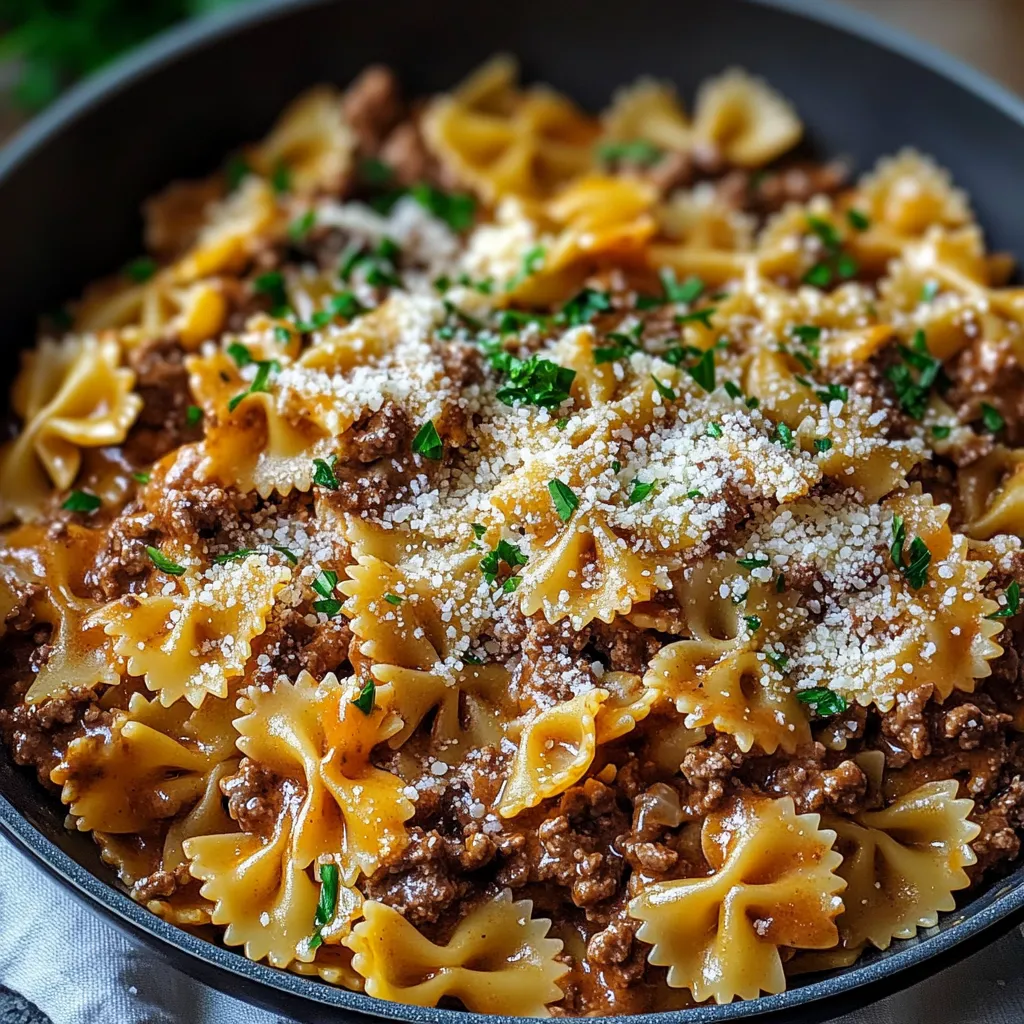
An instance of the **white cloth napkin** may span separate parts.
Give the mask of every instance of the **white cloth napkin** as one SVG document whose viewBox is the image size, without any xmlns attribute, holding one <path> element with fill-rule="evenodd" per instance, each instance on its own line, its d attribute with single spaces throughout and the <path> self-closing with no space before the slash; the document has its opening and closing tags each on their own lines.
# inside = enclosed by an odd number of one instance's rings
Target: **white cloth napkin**
<svg viewBox="0 0 1024 1024">
<path fill-rule="evenodd" d="M 288 1018 L 258 1010 L 194 981 L 128 940 L 107 923 L 76 902 L 7 841 L 0 840 L 0 983 L 36 1004 L 56 1024 L 295 1024 Z M 1018 930 L 940 975 L 852 1015 L 841 1018 L 836 1024 L 1021 1024 L 1024 1020 L 1024 938 Z M 8 1019 L 0 1001 L 0 1022 Z"/>
</svg>

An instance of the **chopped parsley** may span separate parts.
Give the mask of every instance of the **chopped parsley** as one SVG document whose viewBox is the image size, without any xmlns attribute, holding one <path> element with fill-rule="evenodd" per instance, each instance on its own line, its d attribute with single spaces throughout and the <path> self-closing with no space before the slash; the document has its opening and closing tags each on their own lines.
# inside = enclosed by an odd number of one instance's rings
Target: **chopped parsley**
<svg viewBox="0 0 1024 1024">
<path fill-rule="evenodd" d="M 785 422 L 778 422 L 775 427 L 771 436 L 771 440 L 781 445 L 784 449 L 791 450 L 794 446 L 794 441 L 791 428 Z"/>
<path fill-rule="evenodd" d="M 659 395 L 664 399 L 670 401 L 676 400 L 677 396 L 675 390 L 661 381 L 652 373 L 651 378 L 656 388 Z"/>
<path fill-rule="evenodd" d="M 686 494 L 687 499 L 694 499 L 699 498 L 704 496 L 702 490 L 696 488 L 689 490 Z"/>
<path fill-rule="evenodd" d="M 743 616 L 748 629 L 752 633 L 757 632 L 760 628 L 762 624 L 760 617 L 756 615 Z"/>
<path fill-rule="evenodd" d="M 313 590 L 322 598 L 313 602 L 313 607 L 315 611 L 323 613 L 329 616 L 336 616 L 341 609 L 342 602 L 333 596 L 338 580 L 337 573 L 332 570 L 322 570 L 312 584 Z"/>
<path fill-rule="evenodd" d="M 715 381 L 716 375 L 715 370 L 714 349 L 707 349 L 695 364 L 686 368 L 687 372 L 696 383 L 704 390 L 709 393 L 715 390 Z M 740 389 L 736 388 L 737 394 L 731 394 L 731 397 L 738 397 Z"/>
<path fill-rule="evenodd" d="M 344 283 L 349 283 L 353 273 L 357 267 L 365 267 L 365 279 L 368 284 L 375 287 L 398 287 L 402 283 L 397 270 L 397 264 L 401 254 L 400 248 L 394 240 L 384 236 L 372 250 L 365 250 L 359 245 L 350 246 L 344 251 L 338 270 L 338 277 Z M 446 280 L 446 288 L 450 283 Z"/>
<path fill-rule="evenodd" d="M 576 375 L 576 370 L 563 367 L 536 354 L 525 360 L 521 360 L 508 353 L 500 352 L 492 360 L 492 364 L 507 375 L 507 383 L 496 391 L 496 398 L 504 404 L 511 406 L 517 404 L 535 405 L 542 408 L 555 408 L 569 397 L 569 390 Z"/>
<path fill-rule="evenodd" d="M 720 424 L 716 422 L 712 422 L 707 425 L 706 432 L 707 436 L 714 438 L 721 438 L 723 435 L 723 430 Z"/>
<path fill-rule="evenodd" d="M 815 395 L 825 404 L 829 404 L 833 401 L 838 401 L 844 404 L 848 399 L 848 389 L 844 386 L 832 383 L 827 385 L 825 389 L 816 390 Z"/>
<path fill-rule="evenodd" d="M 909 547 L 909 559 L 905 559 L 903 551 L 906 539 L 906 531 L 903 516 L 894 515 L 892 523 L 892 541 L 890 551 L 893 562 L 903 573 L 912 589 L 918 590 L 926 583 L 928 567 L 931 561 L 931 553 L 925 542 L 918 536 L 913 539 Z"/>
<path fill-rule="evenodd" d="M 295 565 L 298 563 L 299 559 L 297 555 L 287 547 L 276 545 L 271 545 L 272 549 L 283 555 L 290 564 Z"/>
<path fill-rule="evenodd" d="M 981 417 L 986 430 L 992 433 L 996 433 L 1004 427 L 1005 423 L 1004 418 L 995 407 L 988 403 L 981 403 Z"/>
<path fill-rule="evenodd" d="M 240 342 L 234 341 L 228 345 L 226 351 L 235 363 L 237 367 L 242 368 L 248 365 L 254 361 L 248 348 Z"/>
<path fill-rule="evenodd" d="M 502 593 L 506 594 L 515 592 L 518 588 L 522 581 L 522 577 L 517 575 L 507 578 L 502 586 Z"/>
<path fill-rule="evenodd" d="M 531 324 L 537 324 L 542 327 L 548 326 L 550 319 L 547 315 L 523 310 L 506 309 L 499 315 L 498 328 L 500 334 L 516 333 L 522 328 Z"/>
<path fill-rule="evenodd" d="M 132 478 L 137 482 L 141 484 L 148 484 L 151 479 L 151 473 L 147 471 L 136 471 L 131 473 Z"/>
<path fill-rule="evenodd" d="M 453 192 L 449 193 L 435 188 L 425 183 L 418 183 L 409 190 L 409 195 L 433 216 L 445 222 L 453 231 L 460 232 L 470 228 L 475 220 L 476 202 L 473 196 L 467 193 Z"/>
<path fill-rule="evenodd" d="M 687 313 L 675 316 L 674 320 L 677 325 L 684 325 L 688 323 L 698 322 L 707 328 L 711 329 L 711 318 L 717 311 L 717 307 L 713 306 L 708 306 Z"/>
<path fill-rule="evenodd" d="M 579 506 L 579 499 L 569 487 L 558 479 L 551 479 L 548 484 L 548 489 L 557 515 L 563 523 L 568 521 Z"/>
<path fill-rule="evenodd" d="M 394 180 L 394 169 L 384 161 L 375 157 L 362 159 L 359 165 L 359 174 L 363 181 L 372 186 L 381 187 L 387 186 Z"/>
<path fill-rule="evenodd" d="M 372 714 L 375 704 L 376 683 L 371 676 L 366 681 L 356 698 L 351 701 L 363 714 L 368 715 Z"/>
<path fill-rule="evenodd" d="M 127 264 L 124 268 L 124 274 L 131 280 L 137 283 L 143 283 L 149 280 L 156 274 L 158 267 L 156 261 L 149 257 L 140 257 Z"/>
<path fill-rule="evenodd" d="M 737 560 L 738 567 L 748 570 L 766 567 L 770 564 L 770 559 L 766 556 L 748 556 Z"/>
<path fill-rule="evenodd" d="M 617 460 L 612 460 L 611 467 L 614 474 L 618 474 L 621 469 L 621 463 Z"/>
<path fill-rule="evenodd" d="M 810 285 L 823 289 L 828 287 L 832 283 L 833 277 L 831 269 L 825 263 L 818 263 L 813 266 L 807 271 L 803 277 L 803 282 Z"/>
<path fill-rule="evenodd" d="M 638 322 L 627 332 L 609 332 L 606 339 L 615 343 L 611 346 L 597 347 L 593 350 L 594 360 L 596 364 L 613 361 L 623 358 L 627 358 L 641 349 L 641 338 L 644 328 L 643 322 Z"/>
<path fill-rule="evenodd" d="M 841 248 L 842 240 L 834 226 L 822 218 L 812 215 L 807 215 L 807 222 L 810 229 L 819 237 L 826 249 L 830 251 L 835 251 Z"/>
<path fill-rule="evenodd" d="M 356 298 L 353 292 L 347 290 L 332 295 L 328 301 L 326 308 L 313 313 L 308 321 L 300 321 L 296 318 L 295 325 L 296 329 L 303 333 L 308 333 L 326 326 L 339 317 L 349 321 L 367 310 Z"/>
<path fill-rule="evenodd" d="M 1004 596 L 1006 604 L 997 611 L 987 616 L 988 619 L 995 620 L 1012 617 L 1019 613 L 1020 607 L 1020 590 L 1018 582 L 1014 580 L 1009 585 L 1004 592 Z"/>
<path fill-rule="evenodd" d="M 570 326 L 579 326 L 590 322 L 600 313 L 607 311 L 612 307 L 609 293 L 590 288 L 584 288 L 565 304 L 557 315 L 558 322 Z"/>
<path fill-rule="evenodd" d="M 257 549 L 247 548 L 242 548 L 227 553 L 215 556 L 213 560 L 215 564 L 226 564 L 231 562 L 243 560 L 250 555 L 255 553 Z"/>
<path fill-rule="evenodd" d="M 730 380 L 723 381 L 723 388 L 729 397 L 735 399 L 739 399 L 743 398 L 743 392 L 734 382 Z"/>
<path fill-rule="evenodd" d="M 269 385 L 271 372 L 280 372 L 280 365 L 277 360 L 263 360 L 257 362 L 257 372 L 247 389 L 231 398 L 227 407 L 229 412 L 234 412 L 240 403 L 248 396 L 260 393 L 267 393 L 270 389 Z"/>
<path fill-rule="evenodd" d="M 547 251 L 543 245 L 534 245 L 523 256 L 520 270 L 508 281 L 505 291 L 512 292 L 527 279 L 536 273 L 542 266 L 546 257 Z"/>
<path fill-rule="evenodd" d="M 270 300 L 274 315 L 283 315 L 288 309 L 288 301 L 283 274 L 277 271 L 270 271 L 257 276 L 252 282 L 254 291 L 258 294 L 267 296 Z"/>
<path fill-rule="evenodd" d="M 789 660 L 789 656 L 782 652 L 777 652 L 770 649 L 764 649 L 765 656 L 769 663 L 781 673 L 785 672 L 788 666 Z"/>
<path fill-rule="evenodd" d="M 322 943 L 322 929 L 335 917 L 339 892 L 339 871 L 337 865 L 330 863 L 324 863 L 319 866 L 321 890 L 314 918 L 314 931 L 308 943 L 310 950 L 316 950 Z M 372 710 L 374 695 L 372 688 L 369 698 L 369 709 L 362 707 L 358 702 L 364 698 L 362 692 L 355 702 L 367 715 Z M 367 685 L 374 689 L 372 678 Z"/>
<path fill-rule="evenodd" d="M 597 156 L 600 161 L 607 164 L 622 162 L 636 165 L 642 167 L 648 167 L 658 162 L 664 154 L 664 150 L 650 141 L 643 139 L 606 142 L 597 147 Z"/>
<path fill-rule="evenodd" d="M 933 279 L 926 282 L 922 287 L 920 298 L 920 302 L 925 304 L 930 303 L 935 299 L 940 289 L 940 284 Z"/>
<path fill-rule="evenodd" d="M 229 192 L 235 191 L 246 177 L 252 173 L 252 168 L 244 158 L 239 155 L 235 155 L 228 160 L 225 166 L 224 171 L 226 182 Z"/>
<path fill-rule="evenodd" d="M 638 503 L 644 500 L 654 491 L 657 486 L 657 481 L 647 482 L 635 481 L 627 499 L 630 505 Z"/>
<path fill-rule="evenodd" d="M 569 421 L 568 417 L 560 417 L 556 422 L 556 427 L 559 431 L 563 431 L 567 426 Z"/>
<path fill-rule="evenodd" d="M 842 240 L 837 230 L 830 222 L 809 214 L 807 218 L 808 227 L 821 241 L 827 253 L 826 258 L 812 266 L 803 277 L 803 282 L 821 288 L 829 287 L 837 276 L 841 280 L 846 280 L 855 276 L 859 269 L 857 262 L 848 254 L 842 251 Z"/>
<path fill-rule="evenodd" d="M 189 405 L 186 410 L 185 421 L 187 426 L 193 427 L 199 424 L 203 418 L 203 411 L 198 405 Z"/>
<path fill-rule="evenodd" d="M 183 575 L 186 571 L 186 567 L 174 562 L 166 556 L 156 547 L 146 545 L 146 551 L 156 568 L 163 572 L 173 576 L 178 576 Z"/>
<path fill-rule="evenodd" d="M 822 716 L 831 716 L 841 713 L 847 709 L 848 703 L 843 696 L 826 687 L 818 687 L 797 692 L 797 698 L 800 702 L 811 706 L 816 713 Z"/>
<path fill-rule="evenodd" d="M 696 301 L 704 292 L 705 286 L 701 279 L 695 276 L 690 276 L 681 283 L 677 281 L 674 270 L 666 267 L 659 270 L 659 278 L 662 284 L 663 292 L 662 296 L 651 296 L 641 295 L 637 297 L 636 308 L 641 310 L 654 308 L 669 303 L 689 304 Z"/>
<path fill-rule="evenodd" d="M 915 420 L 920 420 L 926 411 L 932 387 L 944 388 L 948 380 L 944 374 L 941 360 L 929 355 L 924 330 L 919 330 L 915 332 L 910 348 L 901 344 L 898 348 L 902 361 L 888 368 L 885 374 L 892 385 L 897 398 L 904 411 Z"/>
<path fill-rule="evenodd" d="M 479 540 L 486 534 L 487 528 L 484 524 L 478 523 L 472 523 L 471 527 L 475 538 Z"/>
<path fill-rule="evenodd" d="M 273 191 L 279 195 L 289 192 L 292 186 L 292 174 L 290 169 L 285 162 L 280 161 L 273 170 L 270 181 Z"/>
<path fill-rule="evenodd" d="M 102 503 L 100 498 L 94 494 L 81 490 L 72 490 L 62 505 L 62 509 L 74 512 L 85 513 L 91 513 L 99 509 Z"/>
<path fill-rule="evenodd" d="M 388 593 L 384 595 L 384 600 L 390 604 L 397 606 L 403 602 L 403 597 L 393 593 Z"/>
<path fill-rule="evenodd" d="M 309 209 L 290 223 L 288 230 L 289 237 L 292 242 L 298 243 L 304 240 L 312 229 L 315 224 L 316 218 L 316 211 L 313 209 Z"/>
<path fill-rule="evenodd" d="M 436 461 L 441 459 L 443 455 L 443 444 L 434 424 L 431 420 L 427 420 L 419 429 L 412 442 L 412 451 L 428 459 Z"/>
<path fill-rule="evenodd" d="M 331 455 L 327 459 L 317 458 L 313 459 L 314 471 L 312 480 L 314 484 L 336 490 L 340 485 L 333 468 L 337 459 L 337 455 Z"/>
<path fill-rule="evenodd" d="M 870 220 L 868 216 L 855 208 L 851 208 L 846 211 L 846 218 L 851 227 L 860 232 L 865 231 L 870 227 Z"/>
<path fill-rule="evenodd" d="M 813 443 L 814 448 L 817 453 L 824 453 L 832 449 L 833 445 L 833 441 L 829 438 L 816 438 Z"/>
<path fill-rule="evenodd" d="M 526 564 L 528 560 L 517 545 L 501 539 L 495 548 L 490 551 L 481 559 L 480 566 L 482 574 L 488 583 L 494 583 L 498 575 L 502 562 L 512 571 Z"/>
<path fill-rule="evenodd" d="M 952 429 L 949 425 L 936 425 L 931 428 L 931 432 L 934 438 L 938 440 L 942 440 L 946 439 L 950 436 Z"/>
</svg>

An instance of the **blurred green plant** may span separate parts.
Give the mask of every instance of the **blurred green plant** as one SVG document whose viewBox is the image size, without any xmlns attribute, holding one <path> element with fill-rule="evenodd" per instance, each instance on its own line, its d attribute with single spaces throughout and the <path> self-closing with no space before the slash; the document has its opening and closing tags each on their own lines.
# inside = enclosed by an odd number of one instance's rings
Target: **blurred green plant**
<svg viewBox="0 0 1024 1024">
<path fill-rule="evenodd" d="M 18 69 L 13 94 L 16 103 L 30 112 L 44 107 L 72 82 L 88 74 L 155 33 L 185 18 L 237 3 L 242 0 L 0 0 L 0 61 L 13 61 Z"/>
</svg>

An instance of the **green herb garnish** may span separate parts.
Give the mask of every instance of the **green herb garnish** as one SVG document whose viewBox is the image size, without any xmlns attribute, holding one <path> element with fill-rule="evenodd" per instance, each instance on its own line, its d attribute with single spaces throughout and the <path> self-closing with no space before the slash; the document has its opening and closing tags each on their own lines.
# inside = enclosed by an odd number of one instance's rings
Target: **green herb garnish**
<svg viewBox="0 0 1024 1024">
<path fill-rule="evenodd" d="M 643 167 L 648 167 L 658 162 L 664 154 L 664 150 L 655 144 L 643 139 L 627 141 L 616 141 L 603 143 L 597 147 L 597 155 L 599 160 L 604 163 L 624 162 Z"/>
<path fill-rule="evenodd" d="M 820 716 L 832 716 L 847 711 L 848 704 L 844 697 L 826 687 L 817 687 L 797 692 L 797 699 L 802 703 L 809 704 Z"/>
<path fill-rule="evenodd" d="M 187 571 L 185 567 L 174 562 L 166 556 L 162 554 L 158 548 L 146 545 L 146 550 L 154 565 L 163 572 L 173 576 L 178 576 L 182 575 Z"/>
<path fill-rule="evenodd" d="M 376 686 L 374 679 L 370 677 L 365 682 L 357 697 L 351 701 L 364 715 L 371 715 L 374 709 Z"/>
<path fill-rule="evenodd" d="M 337 459 L 337 455 L 331 455 L 327 459 L 317 458 L 313 459 L 314 471 L 312 480 L 314 484 L 336 490 L 340 485 L 333 468 Z"/>
<path fill-rule="evenodd" d="M 81 490 L 72 490 L 61 507 L 65 510 L 82 513 L 91 513 L 99 509 L 102 503 L 99 497 L 89 492 Z"/>
<path fill-rule="evenodd" d="M 436 461 L 441 459 L 443 455 L 443 444 L 435 426 L 432 421 L 428 420 L 420 428 L 414 438 L 412 444 L 412 451 L 428 459 Z"/>
<path fill-rule="evenodd" d="M 487 583 L 494 583 L 500 570 L 501 563 L 505 563 L 512 571 L 526 564 L 528 560 L 517 545 L 501 539 L 495 548 L 486 554 L 480 561 L 480 569 Z"/>
<path fill-rule="evenodd" d="M 577 326 L 591 322 L 595 316 L 612 308 L 609 293 L 585 287 L 564 305 L 557 316 L 558 321 L 569 326 Z"/>
<path fill-rule="evenodd" d="M 127 264 L 124 268 L 124 274 L 136 283 L 142 283 L 147 281 L 155 275 L 158 269 L 156 261 L 149 257 L 140 257 Z"/>
<path fill-rule="evenodd" d="M 629 494 L 627 500 L 630 505 L 638 503 L 648 497 L 654 491 L 657 486 L 657 481 L 647 482 L 635 481 Z"/>
<path fill-rule="evenodd" d="M 521 360 L 507 353 L 501 352 L 492 358 L 492 364 L 507 375 L 508 382 L 496 392 L 497 399 L 506 405 L 525 404 L 546 408 L 555 408 L 569 397 L 569 390 L 576 375 L 576 370 L 562 367 L 534 353 L 528 360 Z"/>
<path fill-rule="evenodd" d="M 567 522 L 579 506 L 579 499 L 569 487 L 558 479 L 551 479 L 548 484 L 548 489 L 558 517 L 563 522 Z"/>
<path fill-rule="evenodd" d="M 1005 419 L 995 407 L 988 403 L 981 403 L 981 417 L 986 430 L 992 433 L 996 433 L 1002 429 L 1005 425 Z"/>
<path fill-rule="evenodd" d="M 271 373 L 280 371 L 280 364 L 275 360 L 265 360 L 257 362 L 257 372 L 247 389 L 231 398 L 227 407 L 229 412 L 233 412 L 246 397 L 260 393 L 266 393 L 270 391 L 269 380 Z"/>
<path fill-rule="evenodd" d="M 1004 592 L 1004 596 L 1006 604 L 997 611 L 987 616 L 988 619 L 995 620 L 1012 617 L 1019 613 L 1020 607 L 1020 590 L 1018 582 L 1014 580 L 1009 585 Z"/>
<path fill-rule="evenodd" d="M 243 560 L 250 555 L 255 553 L 256 549 L 246 548 L 242 548 L 231 552 L 215 556 L 213 560 L 215 564 L 224 564 Z"/>
</svg>

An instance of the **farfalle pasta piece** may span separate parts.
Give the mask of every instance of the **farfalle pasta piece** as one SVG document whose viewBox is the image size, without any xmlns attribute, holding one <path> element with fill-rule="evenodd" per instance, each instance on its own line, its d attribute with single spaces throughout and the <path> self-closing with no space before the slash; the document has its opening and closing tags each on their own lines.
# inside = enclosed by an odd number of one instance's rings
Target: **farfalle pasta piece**
<svg viewBox="0 0 1024 1024">
<path fill-rule="evenodd" d="M 141 409 L 143 401 L 131 391 L 135 382 L 134 372 L 121 366 L 120 346 L 111 337 L 69 336 L 62 340 L 42 339 L 37 349 L 23 355 L 23 364 L 12 390 L 12 406 L 23 422 L 19 436 L 0 450 L 0 521 L 36 519 L 54 486 L 62 490 L 72 487 L 81 466 L 82 449 L 122 443 Z"/>
<path fill-rule="evenodd" d="M 797 815 L 791 798 L 775 800 L 743 793 L 706 818 L 701 833 L 702 849 L 713 873 L 708 876 L 652 883 L 629 903 L 629 915 L 642 922 L 636 936 L 653 947 L 647 958 L 652 965 L 668 967 L 667 983 L 674 988 L 688 988 L 699 1003 L 712 998 L 718 1003 L 784 991 L 786 983 L 778 948 L 825 949 L 836 945 L 838 937 L 835 919 L 844 906 L 839 894 L 846 884 L 836 873 L 842 858 L 832 850 L 835 832 L 819 827 L 819 815 Z"/>
<path fill-rule="evenodd" d="M 507 890 L 494 899 L 481 904 L 460 920 L 447 944 L 437 945 L 423 936 L 394 909 L 372 899 L 363 905 L 364 920 L 357 924 L 345 944 L 354 952 L 352 966 L 366 981 L 367 995 L 419 1006 L 435 1006 L 445 997 L 457 999 L 470 1012 L 549 1017 L 548 1005 L 563 997 L 558 981 L 568 968 L 556 958 L 562 949 L 562 941 L 546 937 L 551 921 L 533 917 L 531 900 L 514 901 Z"/>
<path fill-rule="evenodd" d="M 803 133 L 803 126 L 793 107 L 763 81 L 736 68 L 703 83 L 696 97 L 692 128 L 693 140 L 714 147 L 729 163 L 741 166 L 758 166 L 771 161 L 796 145 Z"/>
<path fill-rule="evenodd" d="M 95 613 L 94 618 L 114 640 L 114 654 L 124 659 L 129 674 L 144 677 L 147 688 L 158 693 L 165 707 L 184 697 L 192 706 L 199 707 L 208 694 L 220 699 L 226 697 L 230 680 L 242 675 L 252 650 L 252 640 L 263 631 L 276 596 L 292 577 L 286 566 L 269 564 L 266 556 L 251 554 L 241 560 L 214 566 L 203 574 L 191 572 L 181 576 L 175 593 L 154 593 L 122 599 Z"/>
<path fill-rule="evenodd" d="M 671 84 L 648 78 L 642 78 L 631 85 L 616 91 L 609 108 L 602 116 L 605 139 L 611 143 L 647 142 L 661 149 L 680 152 L 689 148 L 692 139 L 689 122 L 678 96 Z"/>
<path fill-rule="evenodd" d="M 592 165 L 592 147 L 599 131 L 596 125 L 565 98 L 545 87 L 534 86 L 522 91 L 517 84 L 518 69 L 512 57 L 496 57 L 480 68 L 452 93 L 433 100 L 423 118 L 424 135 L 434 154 L 453 170 L 458 177 L 491 202 L 507 195 L 541 199 Z"/>
<path fill-rule="evenodd" d="M 319 684 L 305 671 L 292 684 L 280 680 L 269 693 L 252 687 L 245 696 L 245 715 L 235 722 L 241 753 L 287 777 L 299 777 L 307 792 L 295 819 L 290 855 L 303 867 L 327 853 L 337 855 L 343 880 L 349 885 L 360 872 L 368 874 L 405 843 L 403 823 L 413 812 L 413 806 L 403 794 L 401 779 L 370 764 L 372 747 L 388 739 L 402 724 L 391 711 L 392 695 L 384 686 L 377 690 L 375 707 L 368 714 L 352 703 L 352 691 L 330 674 Z"/>
<path fill-rule="evenodd" d="M 1013 450 L 997 447 L 987 455 L 961 470 L 957 480 L 966 521 L 964 529 L 970 537 L 986 541 L 999 534 L 1010 534 L 1024 539 L 1024 450 Z"/>
<path fill-rule="evenodd" d="M 210 773 L 234 754 L 233 705 L 232 701 L 209 701 L 198 711 L 181 702 L 169 708 L 135 693 L 125 711 L 115 711 L 110 726 L 74 739 L 50 777 L 54 783 L 62 786 L 62 800 L 67 804 L 79 830 L 124 833 L 146 831 L 156 821 L 173 818 L 193 807 L 203 795 Z M 201 742 L 207 734 L 214 738 L 213 744 Z M 164 867 L 173 871 L 176 864 Z"/>
<path fill-rule="evenodd" d="M 524 723 L 519 743 L 497 805 L 501 817 L 510 818 L 550 797 L 563 792 L 583 777 L 593 760 L 597 747 L 597 717 L 602 706 L 608 700 L 609 690 L 596 688 L 538 713 Z"/>
<path fill-rule="evenodd" d="M 970 798 L 957 799 L 958 783 L 954 780 L 930 782 L 905 795 L 883 810 L 861 812 L 852 820 L 830 815 L 825 822 L 838 833 L 837 847 L 843 858 L 837 873 L 848 883 L 844 899 L 846 909 L 838 921 L 844 947 L 856 948 L 868 941 L 881 950 L 888 948 L 893 938 L 912 938 L 918 929 L 935 926 L 939 912 L 955 909 L 953 893 L 970 885 L 964 868 L 977 861 L 969 843 L 978 835 L 981 827 L 968 819 L 975 806 Z"/>
<path fill-rule="evenodd" d="M 311 89 L 292 102 L 281 115 L 268 136 L 258 145 L 247 150 L 247 157 L 254 170 L 268 178 L 281 168 L 287 169 L 291 189 L 300 194 L 340 190 L 352 169 L 356 144 L 355 136 L 343 117 L 341 96 L 332 88 L 324 86 Z"/>
</svg>

